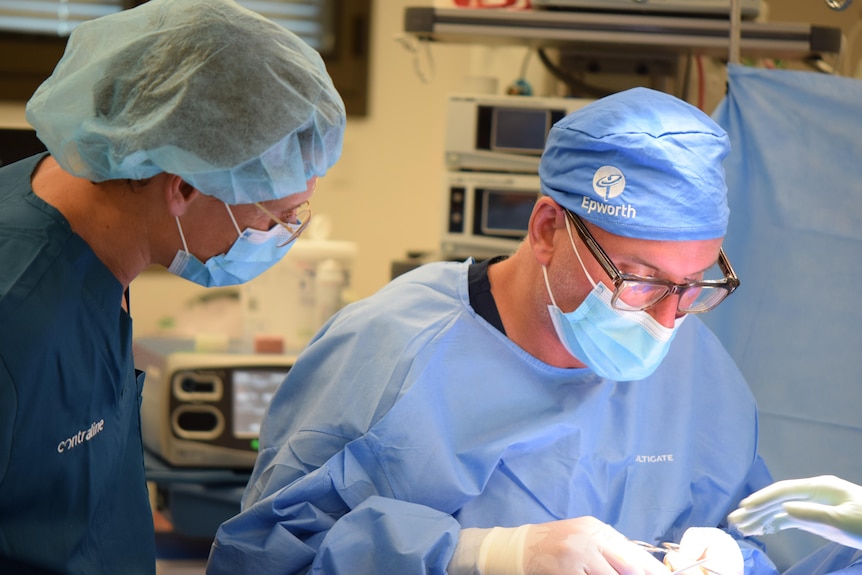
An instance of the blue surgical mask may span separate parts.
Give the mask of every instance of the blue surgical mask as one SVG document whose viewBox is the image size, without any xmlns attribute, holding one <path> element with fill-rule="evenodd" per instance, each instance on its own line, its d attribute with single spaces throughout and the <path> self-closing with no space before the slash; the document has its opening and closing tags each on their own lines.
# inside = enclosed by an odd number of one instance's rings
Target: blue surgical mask
<svg viewBox="0 0 862 575">
<path fill-rule="evenodd" d="M 218 287 L 235 285 L 245 283 L 256 277 L 281 260 L 295 242 L 295 239 L 285 244 L 292 234 L 281 225 L 275 225 L 270 230 L 264 231 L 248 228 L 241 232 L 229 207 L 225 203 L 232 222 L 238 233 L 238 238 L 226 253 L 211 257 L 204 263 L 189 252 L 186 240 L 178 217 L 176 219 L 184 249 L 178 251 L 167 271 L 205 287 Z"/>
<path fill-rule="evenodd" d="M 673 328 L 665 327 L 644 311 L 622 311 L 614 309 L 611 304 L 612 290 L 604 284 L 594 282 L 584 266 L 569 229 L 569 237 L 585 275 L 594 288 L 573 312 L 563 313 L 557 305 L 551 292 L 546 269 L 543 265 L 544 278 L 552 304 L 547 307 L 557 335 L 570 354 L 602 377 L 618 381 L 640 380 L 652 374 L 666 355 L 677 329 L 686 316 L 677 319 Z"/>
</svg>

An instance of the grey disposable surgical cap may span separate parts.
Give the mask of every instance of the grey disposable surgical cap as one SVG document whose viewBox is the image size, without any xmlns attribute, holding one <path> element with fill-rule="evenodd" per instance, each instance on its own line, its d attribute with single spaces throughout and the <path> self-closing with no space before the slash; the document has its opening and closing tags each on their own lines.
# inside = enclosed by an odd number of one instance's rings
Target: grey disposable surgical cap
<svg viewBox="0 0 862 575">
<path fill-rule="evenodd" d="M 176 174 L 203 193 L 233 204 L 277 199 L 306 190 L 307 179 L 323 175 L 339 159 L 346 120 L 344 104 L 335 89 L 319 54 L 294 34 L 230 0 L 152 0 L 146 4 L 79 25 L 70 36 L 65 54 L 50 77 L 39 87 L 27 105 L 27 118 L 53 157 L 68 172 L 97 182 L 112 179 L 144 179 L 162 172 Z"/>
<path fill-rule="evenodd" d="M 542 192 L 586 220 L 615 235 L 652 240 L 686 241 L 718 238 L 725 236 L 729 214 L 723 161 L 730 149 L 728 135 L 711 118 L 693 106 L 669 94 L 645 88 L 634 88 L 599 99 L 557 122 L 550 131 L 539 169 Z"/>
</svg>

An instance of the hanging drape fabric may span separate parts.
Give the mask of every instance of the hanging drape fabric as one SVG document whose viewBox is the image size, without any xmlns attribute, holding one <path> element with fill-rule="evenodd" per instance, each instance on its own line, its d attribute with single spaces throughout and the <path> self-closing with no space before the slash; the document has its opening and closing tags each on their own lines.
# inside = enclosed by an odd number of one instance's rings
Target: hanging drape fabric
<svg viewBox="0 0 862 575">
<path fill-rule="evenodd" d="M 712 116 L 728 131 L 733 149 L 725 162 L 731 212 L 724 248 L 743 283 L 720 309 L 704 318 L 722 340 L 748 380 L 761 408 L 761 451 L 776 479 L 831 473 L 862 484 L 862 466 L 858 454 L 862 439 L 862 246 L 862 81 L 810 72 L 758 69 L 734 65 L 728 67 L 728 94 Z M 823 540 L 805 542 L 801 531 L 779 533 L 770 549 L 778 563 L 793 564 L 803 550 L 810 551 Z M 820 572 L 840 566 L 823 565 Z"/>
</svg>

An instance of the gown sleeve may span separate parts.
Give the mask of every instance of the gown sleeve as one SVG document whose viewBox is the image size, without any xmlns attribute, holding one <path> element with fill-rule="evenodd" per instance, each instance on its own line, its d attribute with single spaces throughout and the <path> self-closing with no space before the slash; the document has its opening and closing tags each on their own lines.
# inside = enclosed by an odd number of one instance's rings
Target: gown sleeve
<svg viewBox="0 0 862 575">
<path fill-rule="evenodd" d="M 340 454 L 323 467 L 257 502 L 221 526 L 212 549 L 207 569 L 208 575 L 251 573 L 285 574 L 322 573 L 329 575 L 364 573 L 443 574 L 454 551 L 460 531 L 460 524 L 449 514 L 418 504 L 368 492 L 376 491 L 370 483 L 358 482 L 345 489 L 339 483 L 345 472 L 357 475 L 358 469 L 345 470 L 345 461 L 354 466 L 349 457 Z M 351 510 L 345 499 L 359 501 Z"/>
<path fill-rule="evenodd" d="M 415 362 L 420 349 L 448 322 L 446 311 L 436 314 L 418 330 L 409 325 L 396 328 L 391 321 L 377 331 L 383 316 L 375 308 L 363 316 L 364 302 L 342 311 L 338 317 L 360 315 L 355 320 L 326 326 L 302 353 L 273 400 L 261 430 L 261 450 L 243 500 L 242 512 L 220 526 L 211 550 L 207 568 L 208 575 L 253 573 L 284 574 L 324 573 L 329 574 L 382 573 L 414 574 L 445 573 L 460 532 L 460 524 L 450 513 L 396 496 L 389 476 L 392 459 L 381 455 L 371 430 L 415 379 Z"/>
</svg>

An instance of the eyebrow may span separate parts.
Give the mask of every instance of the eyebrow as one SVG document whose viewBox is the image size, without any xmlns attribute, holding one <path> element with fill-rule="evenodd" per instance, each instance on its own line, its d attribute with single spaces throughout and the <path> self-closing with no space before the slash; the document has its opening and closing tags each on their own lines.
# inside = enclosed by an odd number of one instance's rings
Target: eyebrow
<svg viewBox="0 0 862 575">
<path fill-rule="evenodd" d="M 287 219 L 287 217 L 295 213 L 299 209 L 302 204 L 292 207 L 280 210 L 277 212 L 272 212 L 279 216 L 283 219 Z"/>
<path fill-rule="evenodd" d="M 623 258 L 622 262 L 628 262 L 648 268 L 656 272 L 661 272 L 662 270 L 651 263 L 641 259 L 638 253 L 631 253 L 627 258 Z M 619 260 L 613 257 L 601 244 L 595 237 L 595 231 L 590 229 L 590 227 L 601 228 L 579 218 L 584 225 L 594 237 L 594 241 L 600 245 L 614 264 L 619 268 L 620 266 Z M 694 272 L 694 275 L 701 274 L 718 264 L 719 255 L 713 262 L 701 270 Z M 682 278 L 688 282 L 695 281 L 691 274 Z M 563 210 L 573 217 L 577 217 L 574 213 L 567 210 Z M 654 276 L 658 279 L 663 279 L 656 276 Z"/>
<path fill-rule="evenodd" d="M 271 218 L 278 218 L 278 221 L 285 221 L 290 218 L 285 217 L 297 211 L 304 205 L 309 203 L 309 199 L 290 207 L 274 210 L 264 205 L 264 202 L 257 202 L 256 205 Z"/>
<path fill-rule="evenodd" d="M 638 254 L 632 254 L 630 258 L 625 258 L 621 261 L 629 263 L 638 264 L 651 270 L 657 272 L 661 272 L 662 270 L 651 263 L 640 258 Z M 692 276 L 704 273 L 718 263 L 718 256 L 713 262 L 701 270 L 695 272 L 683 278 L 684 280 L 695 281 Z M 619 268 L 620 264 L 615 261 L 614 262 Z"/>
</svg>

